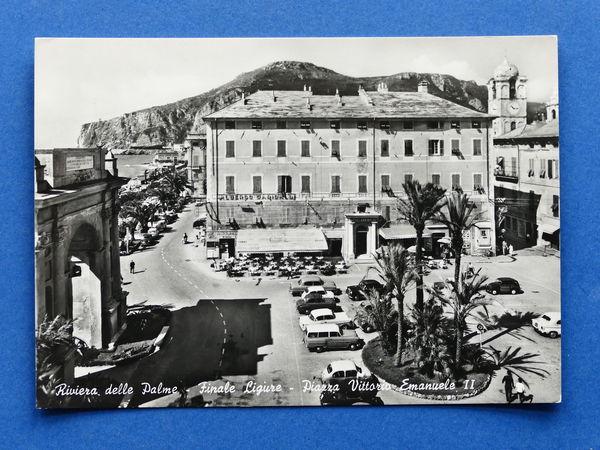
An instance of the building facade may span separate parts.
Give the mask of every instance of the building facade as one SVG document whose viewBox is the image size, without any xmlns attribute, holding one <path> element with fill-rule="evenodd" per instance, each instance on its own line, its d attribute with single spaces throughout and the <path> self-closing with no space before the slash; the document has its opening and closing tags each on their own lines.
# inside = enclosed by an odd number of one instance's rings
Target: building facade
<svg viewBox="0 0 600 450">
<path fill-rule="evenodd" d="M 198 198 L 205 198 L 206 194 L 206 134 L 188 134 L 185 139 L 184 146 L 186 153 L 188 180 L 192 188 L 192 196 Z"/>
<path fill-rule="evenodd" d="M 490 206 L 493 193 L 490 177 L 490 117 L 427 93 L 427 83 L 421 83 L 418 92 L 389 92 L 383 83 L 377 91 L 367 92 L 360 88 L 357 96 L 315 95 L 310 88 L 300 91 L 258 91 L 219 111 L 204 118 L 207 125 L 207 211 L 209 219 L 208 246 L 218 247 L 218 253 L 235 254 L 235 230 L 251 228 L 313 227 L 323 231 L 333 254 L 340 253 L 348 260 L 370 259 L 378 246 L 381 232 L 399 223 L 396 199 L 403 194 L 402 183 L 411 179 L 438 184 L 448 190 L 461 190 L 470 194 L 473 200 L 488 216 L 482 222 L 484 241 L 474 230 L 473 241 L 483 243 L 473 248 L 473 253 L 493 251 L 494 239 L 483 245 L 492 232 L 493 210 Z M 448 235 L 442 231 L 437 237 Z"/>
<path fill-rule="evenodd" d="M 494 104 L 500 116 L 494 120 L 494 158 L 495 166 L 493 172 L 495 190 L 498 246 L 503 241 L 517 249 L 539 245 L 547 245 L 559 249 L 560 219 L 559 164 L 559 118 L 558 97 L 554 96 L 546 106 L 546 119 L 528 124 L 523 122 L 520 116 L 522 110 L 526 110 L 527 98 L 522 97 L 526 92 L 526 78 L 519 75 L 518 67 L 504 61 L 496 70 L 494 76 L 488 84 L 490 91 L 498 93 L 507 85 L 516 87 L 516 91 L 509 89 L 514 94 L 515 98 L 494 98 L 490 96 L 490 112 Z"/>
</svg>

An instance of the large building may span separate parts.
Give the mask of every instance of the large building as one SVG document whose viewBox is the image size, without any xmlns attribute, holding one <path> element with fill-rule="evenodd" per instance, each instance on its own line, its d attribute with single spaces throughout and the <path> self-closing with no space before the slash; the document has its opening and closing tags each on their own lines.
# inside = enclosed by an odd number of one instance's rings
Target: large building
<svg viewBox="0 0 600 450">
<path fill-rule="evenodd" d="M 516 249 L 538 245 L 547 245 L 558 249 L 560 229 L 559 154 L 558 97 L 554 96 L 546 106 L 546 119 L 526 124 L 525 115 L 527 104 L 526 84 L 528 79 L 520 75 L 517 67 L 505 60 L 496 70 L 493 77 L 488 84 L 490 94 L 489 101 L 489 110 L 497 112 L 498 116 L 494 121 L 494 154 L 495 166 L 493 172 L 497 210 L 497 236 L 500 241 L 504 240 Z"/>
<path fill-rule="evenodd" d="M 187 171 L 188 180 L 192 189 L 192 196 L 196 198 L 204 198 L 206 195 L 206 135 L 203 133 L 191 133 L 186 136 L 184 147 L 186 151 Z"/>
<path fill-rule="evenodd" d="M 389 92 L 384 83 L 376 91 L 368 92 L 360 88 L 355 96 L 317 95 L 309 88 L 299 91 L 258 91 L 204 118 L 207 125 L 207 209 L 209 220 L 207 243 L 209 254 L 215 257 L 243 252 L 274 251 L 299 251 L 297 244 L 289 241 L 294 234 L 284 228 L 301 228 L 313 238 L 303 237 L 307 243 L 305 251 L 328 251 L 332 254 L 342 254 L 346 260 L 370 259 L 380 244 L 380 239 L 405 241 L 415 237 L 411 226 L 400 222 L 396 208 L 397 197 L 403 195 L 402 183 L 411 179 L 438 184 L 448 190 L 461 190 L 468 193 L 486 217 L 469 234 L 467 252 L 486 253 L 493 251 L 493 189 L 490 178 L 491 117 L 428 93 L 427 82 L 421 82 L 417 92 Z M 426 230 L 428 251 L 439 251 L 437 240 L 448 235 L 445 228 L 433 223 Z M 250 229 L 266 229 L 263 241 L 256 237 L 261 234 Z"/>
</svg>

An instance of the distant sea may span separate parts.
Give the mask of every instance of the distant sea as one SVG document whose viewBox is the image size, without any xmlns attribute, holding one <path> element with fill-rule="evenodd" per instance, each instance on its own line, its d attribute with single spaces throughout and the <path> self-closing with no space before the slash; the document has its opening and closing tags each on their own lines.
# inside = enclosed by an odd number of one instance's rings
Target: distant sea
<svg viewBox="0 0 600 450">
<path fill-rule="evenodd" d="M 143 177 L 145 170 L 149 168 L 149 163 L 153 162 L 154 155 L 115 155 L 117 158 L 119 176 L 131 178 L 138 177 Z"/>
</svg>

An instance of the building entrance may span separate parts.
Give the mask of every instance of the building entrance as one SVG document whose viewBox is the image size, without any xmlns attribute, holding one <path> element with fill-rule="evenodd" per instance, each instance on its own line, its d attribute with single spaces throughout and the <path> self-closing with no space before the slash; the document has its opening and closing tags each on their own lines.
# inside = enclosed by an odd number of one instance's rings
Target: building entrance
<svg viewBox="0 0 600 450">
<path fill-rule="evenodd" d="M 355 256 L 357 257 L 367 253 L 368 226 L 364 225 L 360 225 L 356 227 L 355 246 Z"/>
</svg>

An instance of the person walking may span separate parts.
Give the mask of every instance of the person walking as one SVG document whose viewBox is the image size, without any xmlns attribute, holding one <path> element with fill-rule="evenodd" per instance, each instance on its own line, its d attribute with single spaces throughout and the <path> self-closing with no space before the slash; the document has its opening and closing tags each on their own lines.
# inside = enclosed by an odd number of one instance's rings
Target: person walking
<svg viewBox="0 0 600 450">
<path fill-rule="evenodd" d="M 511 403 L 514 399 L 513 393 L 513 389 L 515 386 L 514 381 L 511 372 L 507 370 L 507 374 L 503 377 L 502 381 L 504 385 L 505 394 L 507 403 Z"/>
<path fill-rule="evenodd" d="M 133 274 L 135 273 L 135 262 L 132 260 L 129 265 L 130 269 L 130 273 Z"/>
<path fill-rule="evenodd" d="M 512 244 L 510 244 L 508 249 L 509 255 L 510 256 L 512 257 L 513 255 L 514 249 Z"/>
<path fill-rule="evenodd" d="M 503 255 L 506 255 L 508 251 L 508 245 L 506 241 L 504 239 L 502 242 L 502 251 Z"/>
<path fill-rule="evenodd" d="M 515 387 L 516 395 L 519 399 L 521 404 L 522 403 L 527 402 L 532 403 L 533 399 L 533 395 L 531 394 L 526 394 L 525 391 L 526 388 L 523 380 L 519 376 L 517 383 L 515 383 Z"/>
</svg>

